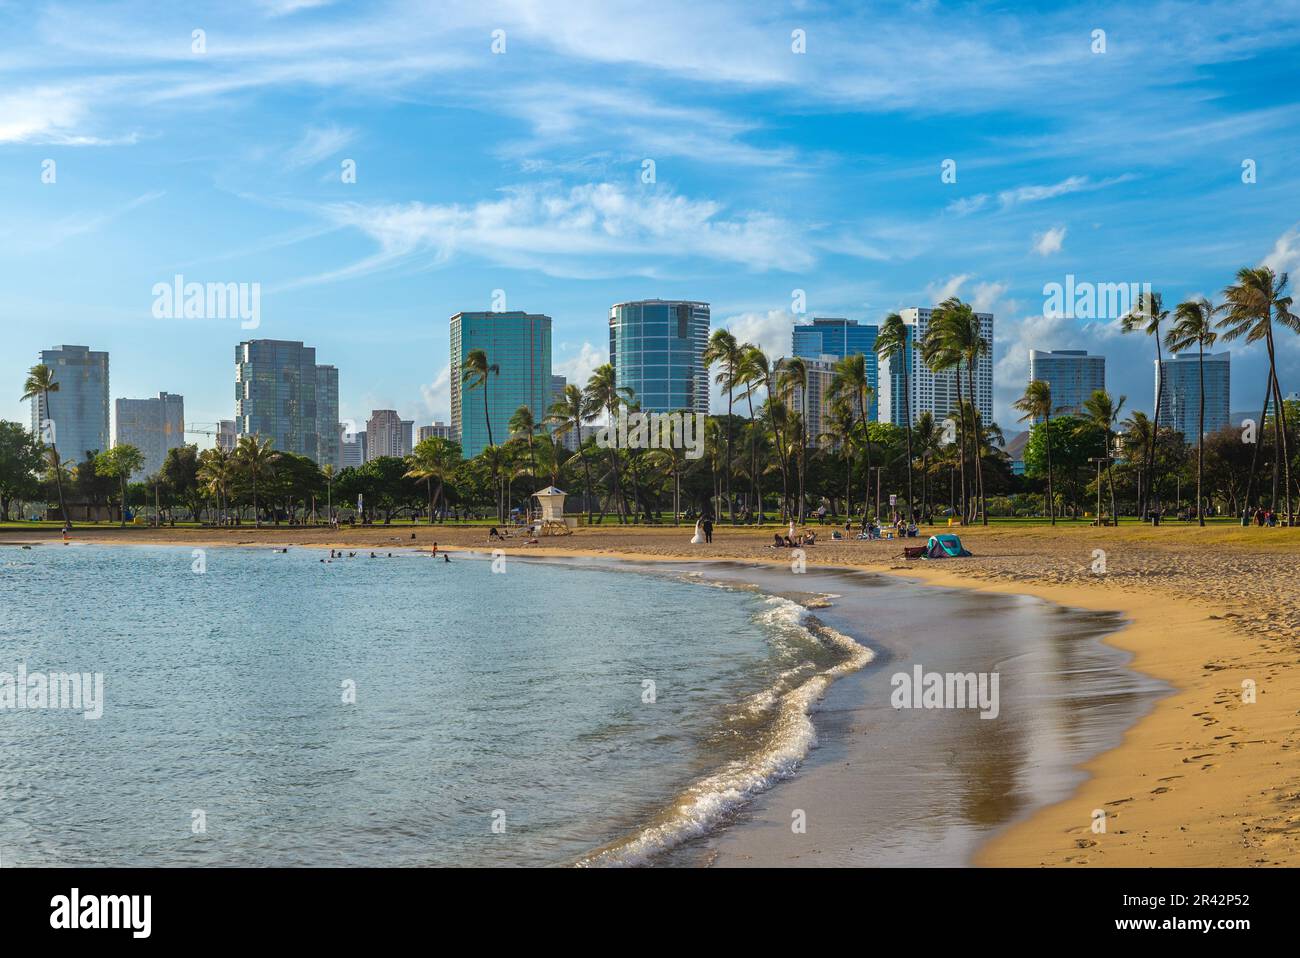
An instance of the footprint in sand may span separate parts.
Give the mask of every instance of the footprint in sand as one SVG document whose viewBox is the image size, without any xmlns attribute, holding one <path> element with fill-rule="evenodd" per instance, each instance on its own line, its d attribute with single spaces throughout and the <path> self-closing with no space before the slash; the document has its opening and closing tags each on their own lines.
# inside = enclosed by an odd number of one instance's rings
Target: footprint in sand
<svg viewBox="0 0 1300 958">
<path fill-rule="evenodd" d="M 1163 782 L 1179 779 L 1185 777 L 1180 774 L 1161 778 L 1157 780 Z"/>
<path fill-rule="evenodd" d="M 1162 786 L 1163 787 L 1158 787 L 1152 790 L 1150 794 L 1161 794 L 1166 793 L 1172 790 L 1170 787 Z"/>
</svg>

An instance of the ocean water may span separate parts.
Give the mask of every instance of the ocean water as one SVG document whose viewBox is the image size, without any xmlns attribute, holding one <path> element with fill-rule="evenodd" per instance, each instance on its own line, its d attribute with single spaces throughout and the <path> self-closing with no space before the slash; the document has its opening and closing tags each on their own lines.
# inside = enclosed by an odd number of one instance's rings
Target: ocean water
<svg viewBox="0 0 1300 958">
<path fill-rule="evenodd" d="M 809 710 L 836 677 L 865 666 L 872 653 L 783 597 L 682 572 L 615 571 L 595 565 L 509 560 L 502 574 L 488 560 L 457 556 L 449 563 L 406 552 L 323 562 L 319 550 L 207 549 L 200 573 L 190 548 L 72 546 L 49 543 L 26 550 L 0 545 L 0 673 L 102 673 L 103 717 L 88 721 L 78 709 L 0 709 L 0 861 L 4 866 L 345 865 L 349 866 L 651 864 L 687 841 L 718 831 L 752 798 L 793 773 L 816 741 Z"/>
</svg>

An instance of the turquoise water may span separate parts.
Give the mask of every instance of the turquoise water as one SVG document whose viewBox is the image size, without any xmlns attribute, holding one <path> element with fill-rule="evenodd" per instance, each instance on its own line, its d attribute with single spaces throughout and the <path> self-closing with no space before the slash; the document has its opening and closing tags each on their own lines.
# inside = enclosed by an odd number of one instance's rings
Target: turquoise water
<svg viewBox="0 0 1300 958">
<path fill-rule="evenodd" d="M 414 552 L 322 562 L 318 550 L 208 549 L 201 574 L 189 548 L 42 545 L 29 550 L 0 546 L 0 671 L 103 673 L 103 717 L 87 721 L 79 710 L 0 710 L 0 861 L 5 865 L 530 865 L 643 861 L 721 824 L 738 804 L 792 772 L 814 741 L 806 709 L 835 674 L 864 664 L 870 653 L 814 623 L 789 600 L 662 575 L 510 559 L 503 574 L 488 561 L 456 556 L 450 564 Z"/>
</svg>

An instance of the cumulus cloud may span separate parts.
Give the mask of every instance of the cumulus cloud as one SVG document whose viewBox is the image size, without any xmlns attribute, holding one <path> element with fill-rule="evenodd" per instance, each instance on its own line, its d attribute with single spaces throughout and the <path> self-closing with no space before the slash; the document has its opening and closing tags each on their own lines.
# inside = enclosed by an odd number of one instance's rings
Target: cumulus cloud
<svg viewBox="0 0 1300 958">
<path fill-rule="evenodd" d="M 584 341 L 575 353 L 561 360 L 553 361 L 552 368 L 554 374 L 565 376 L 567 383 L 583 388 L 589 380 L 595 369 L 609 361 L 608 351 L 597 347 L 588 341 Z"/>
<path fill-rule="evenodd" d="M 1067 232 L 1067 227 L 1062 226 L 1050 228 L 1044 232 L 1036 235 L 1034 240 L 1033 249 L 1039 256 L 1048 256 L 1060 252 L 1063 246 L 1063 241 Z"/>
<path fill-rule="evenodd" d="M 431 420 L 450 421 L 450 366 L 448 362 L 440 371 L 431 383 L 421 384 L 420 389 L 424 411 Z"/>
</svg>

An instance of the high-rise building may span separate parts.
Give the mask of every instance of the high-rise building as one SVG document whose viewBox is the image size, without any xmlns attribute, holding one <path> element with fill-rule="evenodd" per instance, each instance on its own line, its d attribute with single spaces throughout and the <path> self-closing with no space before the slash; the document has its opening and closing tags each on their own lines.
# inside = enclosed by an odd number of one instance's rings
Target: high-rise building
<svg viewBox="0 0 1300 958">
<path fill-rule="evenodd" d="M 807 374 L 806 388 L 795 388 L 791 394 L 791 410 L 804 416 L 806 446 L 830 446 L 835 444 L 834 438 L 830 436 L 826 418 L 832 402 L 831 387 L 836 362 L 840 357 L 827 354 L 815 358 L 803 357 Z"/>
<path fill-rule="evenodd" d="M 563 399 L 568 384 L 567 377 L 560 375 L 552 375 L 552 382 L 550 402 L 552 406 Z M 577 451 L 579 435 L 573 430 L 563 433 L 559 440 L 562 447 L 570 451 Z M 554 426 L 547 426 L 553 430 Z"/>
<path fill-rule="evenodd" d="M 935 374 L 921 359 L 919 348 L 909 348 L 901 365 L 893 356 L 881 357 L 880 380 L 886 386 L 880 393 L 880 421 L 903 423 L 903 366 L 908 367 L 907 384 L 907 412 L 914 423 L 921 414 L 928 411 L 939 421 L 947 420 L 957 410 L 958 386 L 955 370 Z M 993 422 L 993 366 L 992 355 L 994 316 L 989 313 L 977 313 L 981 336 L 989 345 L 988 351 L 977 360 L 975 370 L 975 405 L 984 423 Z M 933 309 L 913 307 L 898 311 L 911 334 L 910 345 L 918 347 L 927 332 Z M 963 401 L 970 401 L 967 371 L 964 364 L 961 369 L 960 393 Z"/>
<path fill-rule="evenodd" d="M 340 427 L 341 445 L 341 463 L 344 468 L 350 467 L 354 468 L 359 467 L 367 461 L 367 435 L 365 430 L 360 430 L 350 434 L 345 433 L 343 427 Z"/>
<path fill-rule="evenodd" d="M 130 477 L 134 481 L 155 474 L 161 469 L 168 450 L 184 445 L 184 405 L 182 396 L 161 392 L 157 398 L 143 399 L 130 399 L 120 398 L 115 401 L 115 445 L 129 444 L 141 450 L 145 464 Z"/>
<path fill-rule="evenodd" d="M 450 425 L 441 421 L 436 421 L 431 425 L 427 425 L 418 427 L 417 432 L 417 444 L 429 438 L 434 438 L 453 439 L 452 430 Z"/>
<path fill-rule="evenodd" d="M 1105 356 L 1089 355 L 1086 350 L 1044 350 L 1030 349 L 1029 354 L 1029 381 L 1042 380 L 1050 385 L 1052 397 L 1053 415 L 1082 415 L 1084 402 L 1096 391 L 1105 389 Z M 1034 423 L 1042 421 L 1036 416 Z"/>
<path fill-rule="evenodd" d="M 31 413 L 32 433 L 56 448 L 61 460 L 70 465 L 81 460 L 87 451 L 98 453 L 109 449 L 109 356 L 107 352 L 93 351 L 84 346 L 64 345 L 57 349 L 40 352 L 40 363 L 49 367 L 59 390 L 49 393 L 47 408 L 45 397 L 39 395 L 32 400 Z"/>
<path fill-rule="evenodd" d="M 643 300 L 616 304 L 611 307 L 609 317 L 610 363 L 614 366 L 616 383 L 633 391 L 631 399 L 644 412 L 686 411 L 707 414 L 709 410 L 709 375 L 703 359 L 710 332 L 710 307 L 708 303 L 688 301 Z"/>
<path fill-rule="evenodd" d="M 1164 360 L 1156 368 L 1155 387 L 1158 391 L 1160 425 L 1178 430 L 1189 443 L 1199 439 L 1200 395 L 1200 368 L 1196 352 L 1186 352 Z M 1230 422 L 1230 352 L 1204 355 L 1205 431 L 1210 433 L 1226 427 Z"/>
<path fill-rule="evenodd" d="M 334 366 L 316 366 L 315 348 L 298 341 L 248 340 L 236 346 L 235 363 L 236 428 L 238 435 L 259 435 L 272 441 L 274 449 L 307 456 L 322 465 L 338 463 L 337 443 L 338 381 Z"/>
<path fill-rule="evenodd" d="M 337 468 L 341 466 L 341 455 L 338 426 L 339 404 L 339 385 L 337 368 L 332 365 L 316 365 L 316 431 L 318 438 L 318 454 L 314 457 L 320 466 L 332 465 Z"/>
<path fill-rule="evenodd" d="M 221 420 L 218 424 L 216 438 L 216 447 L 228 453 L 233 451 L 237 444 L 238 435 L 235 420 Z"/>
<path fill-rule="evenodd" d="M 454 439 L 459 442 L 465 458 L 477 456 L 489 443 L 502 444 L 509 438 L 509 421 L 520 406 L 527 406 L 538 422 L 544 417 L 550 401 L 552 352 L 551 347 L 551 317 L 512 310 L 508 312 L 460 312 L 450 318 L 450 342 L 451 425 Z M 472 390 L 462 382 L 466 359 L 476 349 L 486 354 L 488 364 L 497 367 L 498 372 L 489 374 L 485 384 Z M 486 390 L 487 419 L 484 414 L 484 390 Z"/>
<path fill-rule="evenodd" d="M 830 317 L 814 317 L 810 323 L 794 325 L 792 336 L 792 355 L 808 360 L 816 360 L 827 355 L 835 359 L 861 353 L 864 357 L 868 381 L 873 390 L 867 414 L 868 421 L 877 420 L 879 400 L 879 383 L 878 362 L 875 350 L 878 327 L 874 325 L 863 325 L 854 320 Z"/>
<path fill-rule="evenodd" d="M 366 431 L 367 461 L 383 457 L 404 457 L 411 454 L 412 446 L 413 421 L 401 419 L 395 410 L 373 410 L 369 419 Z"/>
</svg>

